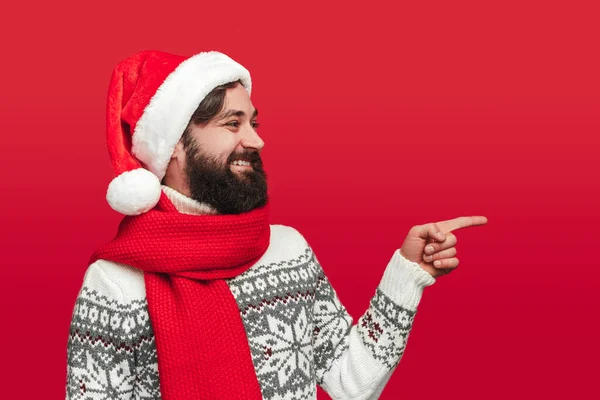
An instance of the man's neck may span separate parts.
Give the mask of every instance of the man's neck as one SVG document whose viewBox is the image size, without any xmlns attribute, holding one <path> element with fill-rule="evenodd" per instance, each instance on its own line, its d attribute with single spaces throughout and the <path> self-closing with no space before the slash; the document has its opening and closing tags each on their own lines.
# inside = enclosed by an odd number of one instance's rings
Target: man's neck
<svg viewBox="0 0 600 400">
<path fill-rule="evenodd" d="M 174 189 L 166 185 L 162 185 L 162 189 L 165 194 L 173 204 L 176 209 L 181 213 L 186 214 L 196 215 L 207 214 L 218 214 L 215 208 L 205 203 L 202 203 L 195 200 L 182 194 Z"/>
</svg>

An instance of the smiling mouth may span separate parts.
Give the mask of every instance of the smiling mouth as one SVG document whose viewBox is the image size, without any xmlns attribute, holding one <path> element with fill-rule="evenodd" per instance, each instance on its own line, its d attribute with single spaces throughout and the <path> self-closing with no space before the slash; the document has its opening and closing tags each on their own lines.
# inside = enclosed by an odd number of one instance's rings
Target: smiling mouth
<svg viewBox="0 0 600 400">
<path fill-rule="evenodd" d="M 231 161 L 230 165 L 242 167 L 252 167 L 252 163 L 248 161 L 237 160 L 232 162 Z"/>
</svg>

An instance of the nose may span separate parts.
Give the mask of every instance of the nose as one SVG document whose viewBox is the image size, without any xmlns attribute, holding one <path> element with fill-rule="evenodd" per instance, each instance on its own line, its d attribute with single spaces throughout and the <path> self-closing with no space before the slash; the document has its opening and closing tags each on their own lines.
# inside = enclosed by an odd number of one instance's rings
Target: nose
<svg viewBox="0 0 600 400">
<path fill-rule="evenodd" d="M 259 151 L 261 151 L 265 144 L 256 131 L 252 126 L 248 125 L 244 131 L 243 136 L 241 140 L 241 145 L 245 148 L 253 148 Z"/>
</svg>

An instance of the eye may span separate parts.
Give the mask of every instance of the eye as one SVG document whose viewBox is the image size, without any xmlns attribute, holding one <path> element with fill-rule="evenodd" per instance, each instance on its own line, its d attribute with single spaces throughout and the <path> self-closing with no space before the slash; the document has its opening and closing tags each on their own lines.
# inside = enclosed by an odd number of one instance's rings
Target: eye
<svg viewBox="0 0 600 400">
<path fill-rule="evenodd" d="M 232 121 L 226 124 L 228 126 L 237 127 L 235 128 L 239 127 L 239 122 L 237 121 Z"/>
<path fill-rule="evenodd" d="M 256 122 L 252 122 L 252 126 L 255 130 L 256 129 L 261 125 L 259 123 L 255 121 Z"/>
</svg>

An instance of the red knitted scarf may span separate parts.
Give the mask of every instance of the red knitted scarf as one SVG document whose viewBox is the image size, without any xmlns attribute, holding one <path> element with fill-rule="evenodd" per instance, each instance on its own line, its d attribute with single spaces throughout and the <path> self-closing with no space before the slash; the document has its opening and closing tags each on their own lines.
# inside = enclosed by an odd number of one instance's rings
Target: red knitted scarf
<svg viewBox="0 0 600 400">
<path fill-rule="evenodd" d="M 163 192 L 158 205 L 152 210 L 135 217 L 125 217 L 120 224 L 116 238 L 96 251 L 90 260 L 104 259 L 132 266 L 143 270 L 150 318 L 156 339 L 161 396 L 163 400 L 221 399 L 262 399 L 261 392 L 252 361 L 246 334 L 236 302 L 225 280 L 244 272 L 267 250 L 270 238 L 267 206 L 240 215 L 188 215 L 179 213 Z"/>
</svg>

